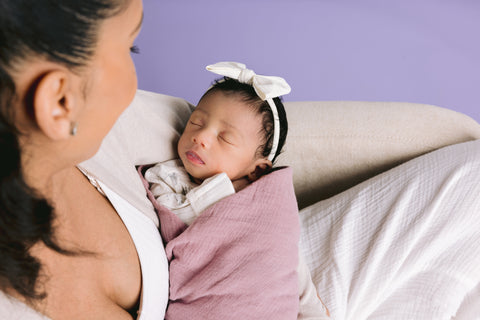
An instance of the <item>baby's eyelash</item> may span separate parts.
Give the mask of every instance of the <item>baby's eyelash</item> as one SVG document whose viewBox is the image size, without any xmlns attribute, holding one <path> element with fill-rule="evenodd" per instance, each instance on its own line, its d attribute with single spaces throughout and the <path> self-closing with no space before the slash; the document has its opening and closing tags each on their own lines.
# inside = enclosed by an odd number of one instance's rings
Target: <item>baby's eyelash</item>
<svg viewBox="0 0 480 320">
<path fill-rule="evenodd" d="M 226 137 L 220 136 L 220 137 L 221 139 L 228 144 L 232 145 L 234 144 L 225 138 Z"/>
<path fill-rule="evenodd" d="M 138 46 L 134 45 L 131 47 L 130 48 L 130 52 L 135 54 L 139 54 L 140 52 L 140 48 Z"/>
</svg>

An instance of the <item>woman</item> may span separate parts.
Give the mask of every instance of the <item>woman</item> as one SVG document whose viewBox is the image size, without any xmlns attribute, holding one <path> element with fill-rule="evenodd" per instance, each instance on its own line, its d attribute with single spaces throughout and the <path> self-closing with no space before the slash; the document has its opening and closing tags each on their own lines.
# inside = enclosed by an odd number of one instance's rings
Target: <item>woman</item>
<svg viewBox="0 0 480 320">
<path fill-rule="evenodd" d="M 102 197 L 77 168 L 77 164 L 95 154 L 104 138 L 118 117 L 131 101 L 137 88 L 136 73 L 130 54 L 134 40 L 140 30 L 143 13 L 141 0 L 72 0 L 52 1 L 0 0 L 0 96 L 1 100 L 0 145 L 4 159 L 1 171 L 0 230 L 0 289 L 53 319 L 94 319 L 98 318 L 131 319 L 138 307 L 141 289 L 141 271 L 134 245 L 121 220 L 106 198 Z"/>
</svg>

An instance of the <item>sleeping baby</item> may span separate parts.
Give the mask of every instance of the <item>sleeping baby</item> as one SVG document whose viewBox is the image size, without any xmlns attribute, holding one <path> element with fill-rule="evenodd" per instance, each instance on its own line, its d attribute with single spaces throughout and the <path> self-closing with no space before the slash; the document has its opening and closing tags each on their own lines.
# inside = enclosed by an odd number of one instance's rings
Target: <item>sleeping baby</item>
<svg viewBox="0 0 480 320">
<path fill-rule="evenodd" d="M 223 75 L 203 96 L 191 115 L 177 146 L 180 159 L 160 163 L 148 168 L 140 167 L 148 195 L 159 215 L 160 227 L 170 265 L 170 298 L 165 319 L 188 319 L 192 318 L 225 319 L 328 319 L 328 312 L 318 297 L 309 272 L 298 251 L 299 231 L 298 210 L 292 182 L 291 168 L 271 168 L 285 142 L 288 128 L 284 107 L 279 97 L 291 90 L 283 78 L 259 76 L 239 63 L 225 62 L 206 67 L 210 71 Z"/>
</svg>

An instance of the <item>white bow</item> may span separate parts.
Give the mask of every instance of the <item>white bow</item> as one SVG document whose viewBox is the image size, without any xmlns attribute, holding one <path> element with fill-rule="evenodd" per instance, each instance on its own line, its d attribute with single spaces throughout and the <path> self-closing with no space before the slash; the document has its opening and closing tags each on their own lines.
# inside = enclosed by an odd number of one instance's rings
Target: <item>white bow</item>
<svg viewBox="0 0 480 320">
<path fill-rule="evenodd" d="M 247 69 L 245 64 L 234 62 L 220 62 L 206 67 L 207 70 L 220 75 L 235 79 L 242 83 L 252 85 L 259 97 L 263 100 L 265 100 L 277 97 L 290 93 L 291 89 L 287 82 L 281 77 L 257 75 L 253 70 Z"/>
<path fill-rule="evenodd" d="M 280 125 L 278 113 L 275 103 L 272 99 L 289 93 L 291 89 L 287 82 L 283 78 L 272 76 L 268 76 L 256 75 L 254 71 L 246 68 L 245 64 L 234 62 L 220 62 L 206 67 L 207 70 L 217 74 L 238 80 L 238 81 L 252 86 L 259 97 L 263 100 L 267 101 L 272 111 L 274 124 L 274 132 L 272 148 L 267 160 L 273 161 L 278 147 L 280 131 Z"/>
</svg>

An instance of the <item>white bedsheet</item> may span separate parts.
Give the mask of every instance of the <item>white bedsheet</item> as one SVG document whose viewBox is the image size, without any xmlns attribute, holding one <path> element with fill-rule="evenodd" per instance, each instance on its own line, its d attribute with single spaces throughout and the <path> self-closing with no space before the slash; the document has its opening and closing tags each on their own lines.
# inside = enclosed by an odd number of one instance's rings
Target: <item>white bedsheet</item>
<svg viewBox="0 0 480 320">
<path fill-rule="evenodd" d="M 306 258 L 319 294 L 331 312 L 333 319 L 451 319 L 458 315 L 458 319 L 479 319 L 480 290 L 480 140 L 450 147 L 413 160 L 341 194 L 302 210 L 301 215 L 302 232 L 301 239 L 301 248 Z"/>
</svg>

